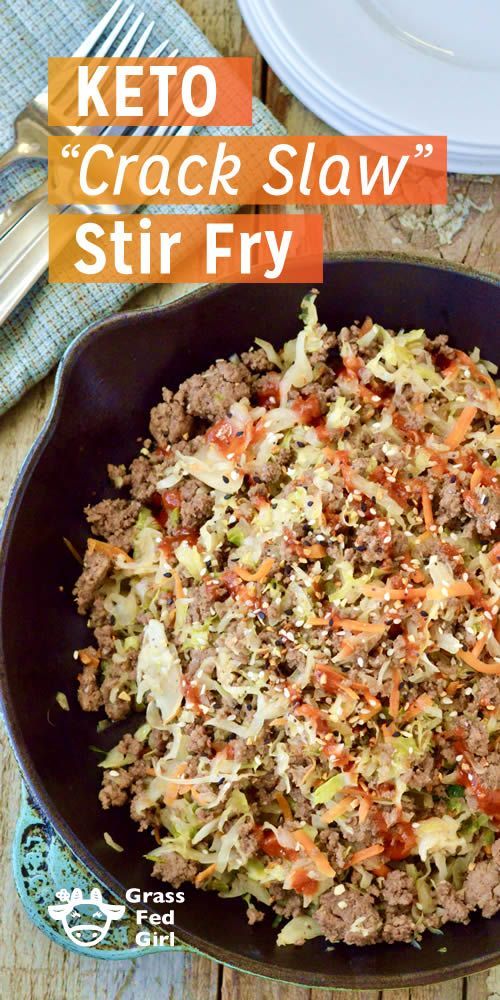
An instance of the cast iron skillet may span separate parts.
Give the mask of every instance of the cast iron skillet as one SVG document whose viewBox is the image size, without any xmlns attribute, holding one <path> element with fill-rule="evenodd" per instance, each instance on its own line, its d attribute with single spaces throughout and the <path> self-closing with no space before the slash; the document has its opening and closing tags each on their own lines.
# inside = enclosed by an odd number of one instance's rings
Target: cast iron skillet
<svg viewBox="0 0 500 1000">
<path fill-rule="evenodd" d="M 125 808 L 102 813 L 98 803 L 99 774 L 89 744 L 96 744 L 95 715 L 79 712 L 75 695 L 76 666 L 71 652 L 90 641 L 84 622 L 74 611 L 70 593 L 79 569 L 61 541 L 64 535 L 82 549 L 86 535 L 82 507 L 110 493 L 105 464 L 130 461 L 138 451 L 137 437 L 147 434 L 148 413 L 165 384 L 172 387 L 213 361 L 249 346 L 256 334 L 279 343 L 298 334 L 297 310 L 305 285 L 241 286 L 205 288 L 169 306 L 115 316 L 86 330 L 67 352 L 59 374 L 55 401 L 46 426 L 24 465 L 7 512 L 3 536 L 3 564 L 0 571 L 1 627 L 0 665 L 3 714 L 20 767 L 34 796 L 59 833 L 105 886 L 123 900 L 125 887 L 161 888 L 149 875 L 151 864 L 141 857 L 152 844 L 148 835 L 138 833 Z M 306 985 L 358 989 L 399 987 L 458 977 L 490 967 L 500 959 L 500 919 L 474 918 L 469 926 L 448 924 L 441 937 L 426 933 L 419 951 L 408 945 L 381 945 L 361 949 L 339 945 L 330 951 L 317 939 L 300 948 L 277 948 L 270 918 L 249 928 L 242 903 L 189 888 L 185 904 L 176 908 L 177 931 L 183 941 L 215 959 L 263 976 Z M 454 344 L 466 350 L 478 344 L 486 357 L 495 360 L 494 324 L 500 307 L 500 285 L 496 280 L 424 262 L 380 256 L 362 257 L 350 255 L 328 259 L 319 303 L 321 319 L 333 329 L 369 314 L 388 327 L 425 327 L 430 334 L 449 332 Z M 72 712 L 59 711 L 53 700 L 56 691 L 66 691 Z M 102 840 L 105 829 L 126 849 L 118 855 Z M 103 746 L 115 744 L 116 730 L 101 737 Z M 48 708 L 56 727 L 47 723 Z"/>
</svg>

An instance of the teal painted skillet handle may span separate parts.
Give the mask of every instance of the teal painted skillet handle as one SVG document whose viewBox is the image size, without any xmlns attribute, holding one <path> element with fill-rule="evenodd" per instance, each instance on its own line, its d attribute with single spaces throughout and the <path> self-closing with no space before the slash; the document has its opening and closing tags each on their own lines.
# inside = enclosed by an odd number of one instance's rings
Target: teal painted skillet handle
<svg viewBox="0 0 500 1000">
<path fill-rule="evenodd" d="M 13 871 L 17 891 L 26 912 L 31 921 L 52 940 L 65 948 L 86 956 L 102 959 L 134 959 L 143 955 L 160 952 L 191 951 L 188 947 L 180 943 L 172 947 L 160 946 L 139 947 L 135 942 L 138 929 L 133 913 L 126 910 L 121 919 L 112 920 L 109 930 L 101 942 L 85 946 L 73 943 L 65 934 L 60 920 L 52 919 L 48 907 L 61 902 L 56 893 L 65 890 L 70 894 L 75 887 L 81 889 L 83 898 L 89 900 L 92 890 L 100 889 L 104 903 L 116 905 L 117 901 L 96 880 L 61 839 L 30 798 L 23 783 L 20 815 L 17 822 L 13 844 Z"/>
</svg>

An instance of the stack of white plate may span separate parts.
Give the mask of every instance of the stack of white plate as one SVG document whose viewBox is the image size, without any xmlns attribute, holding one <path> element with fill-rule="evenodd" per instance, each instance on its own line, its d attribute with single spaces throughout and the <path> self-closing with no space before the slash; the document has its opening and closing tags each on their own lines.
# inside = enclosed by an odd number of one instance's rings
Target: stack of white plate
<svg viewBox="0 0 500 1000">
<path fill-rule="evenodd" d="M 448 136 L 448 169 L 468 173 L 500 173 L 500 0 L 238 0 L 246 25 L 267 62 L 295 96 L 329 125 L 345 135 L 408 134 Z"/>
</svg>

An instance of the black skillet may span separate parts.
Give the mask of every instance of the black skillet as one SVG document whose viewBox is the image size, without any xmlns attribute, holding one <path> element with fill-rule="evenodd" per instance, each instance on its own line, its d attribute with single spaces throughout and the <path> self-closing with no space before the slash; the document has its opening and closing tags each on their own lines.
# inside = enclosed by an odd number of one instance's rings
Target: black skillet
<svg viewBox="0 0 500 1000">
<path fill-rule="evenodd" d="M 147 433 L 148 414 L 165 384 L 171 387 L 216 359 L 248 347 L 256 335 L 278 343 L 297 335 L 297 311 L 305 285 L 254 286 L 208 287 L 168 306 L 121 314 L 92 326 L 69 348 L 59 373 L 54 404 L 44 429 L 26 461 L 14 491 L 4 523 L 0 591 L 1 614 L 0 681 L 3 715 L 23 776 L 36 800 L 62 837 L 102 883 L 122 899 L 126 887 L 158 888 L 142 855 L 151 847 L 149 835 L 139 834 L 125 809 L 102 814 L 97 797 L 100 775 L 89 745 L 96 743 L 95 716 L 79 712 L 75 695 L 76 666 L 71 652 L 90 640 L 83 620 L 76 615 L 70 595 L 78 567 L 62 542 L 63 535 L 82 548 L 86 534 L 82 512 L 84 505 L 111 493 L 106 474 L 106 462 L 128 462 L 138 453 L 137 439 Z M 176 908 L 177 930 L 183 942 L 222 962 L 270 978 L 317 987 L 358 989 L 397 988 L 463 976 L 492 966 L 500 960 L 500 917 L 488 921 L 476 915 L 468 926 L 448 924 L 441 936 L 425 934 L 420 951 L 409 945 L 380 945 L 360 949 L 341 945 L 329 950 L 317 939 L 300 948 L 277 948 L 270 918 L 249 928 L 242 903 L 188 888 L 186 903 Z M 430 334 L 449 332 L 452 344 L 468 351 L 477 344 L 485 357 L 499 361 L 499 281 L 427 262 L 380 255 L 339 255 L 327 260 L 319 304 L 321 320 L 334 329 L 368 314 L 387 327 L 425 327 Z M 66 692 L 72 711 L 51 711 L 57 726 L 48 725 L 47 713 L 58 690 Z M 103 840 L 104 828 L 126 849 L 116 854 Z M 118 737 L 108 732 L 101 742 L 113 744 Z"/>
</svg>

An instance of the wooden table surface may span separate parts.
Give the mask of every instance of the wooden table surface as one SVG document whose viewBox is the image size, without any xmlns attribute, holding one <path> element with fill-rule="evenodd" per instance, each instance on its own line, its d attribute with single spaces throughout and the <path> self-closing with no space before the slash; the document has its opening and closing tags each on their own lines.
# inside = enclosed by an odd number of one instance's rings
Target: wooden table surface
<svg viewBox="0 0 500 1000">
<path fill-rule="evenodd" d="M 258 994 L 261 1000 L 299 1000 L 329 998 L 330 992 L 272 984 L 220 967 L 208 959 L 177 954 L 149 956 L 135 961 L 99 962 L 61 950 L 30 924 L 16 897 L 10 866 L 10 846 L 19 805 L 20 778 L 4 733 L 0 729 L 0 771 L 2 795 L 0 814 L 1 875 L 0 940 L 0 997 L 19 1000 L 133 1000 L 248 1000 Z M 484 271 L 500 273 L 500 179 L 451 177 L 449 205 L 445 210 L 346 207 L 325 210 L 325 249 L 393 250 L 464 263 Z M 264 99 L 291 134 L 323 134 L 329 129 L 296 101 L 261 59 L 245 29 L 234 0 L 183 0 L 182 4 L 220 51 L 227 55 L 250 55 L 255 59 L 254 92 Z M 25 454 L 41 428 L 51 400 L 53 378 L 49 377 L 0 420 L 0 505 L 4 505 Z M 500 1000 L 500 967 L 493 971 L 442 985 L 387 993 L 387 1000 L 469 1000 Z M 151 304 L 178 295 L 181 289 L 165 286 L 141 292 L 140 301 Z M 337 1000 L 356 1000 L 358 993 L 334 992 Z M 371 1000 L 378 997 L 377 990 L 365 995 Z"/>
</svg>

